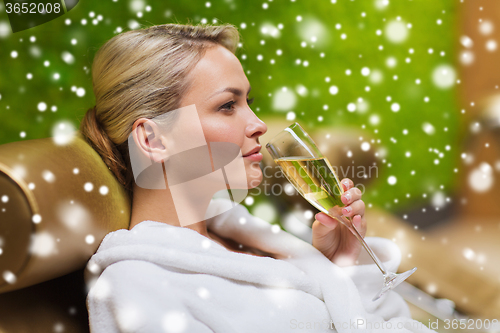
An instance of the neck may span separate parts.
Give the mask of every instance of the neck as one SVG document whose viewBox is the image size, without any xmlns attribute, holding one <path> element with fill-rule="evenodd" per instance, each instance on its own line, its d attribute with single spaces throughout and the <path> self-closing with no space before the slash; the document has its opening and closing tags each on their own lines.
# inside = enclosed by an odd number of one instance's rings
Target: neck
<svg viewBox="0 0 500 333">
<path fill-rule="evenodd" d="M 130 230 L 136 225 L 143 221 L 150 220 L 168 224 L 174 226 L 181 226 L 175 205 L 169 188 L 162 190 L 153 190 L 141 188 L 134 184 L 133 199 L 131 221 L 129 228 Z M 189 228 L 209 238 L 205 219 L 200 221 L 201 222 L 191 223 L 183 227 Z M 186 210 L 190 211 L 199 210 L 199 200 L 197 207 L 188 207 L 195 204 L 198 201 L 192 200 L 192 196 L 190 200 L 183 200 L 185 201 L 182 206 L 182 210 Z M 210 199 L 206 203 L 207 207 Z"/>
</svg>

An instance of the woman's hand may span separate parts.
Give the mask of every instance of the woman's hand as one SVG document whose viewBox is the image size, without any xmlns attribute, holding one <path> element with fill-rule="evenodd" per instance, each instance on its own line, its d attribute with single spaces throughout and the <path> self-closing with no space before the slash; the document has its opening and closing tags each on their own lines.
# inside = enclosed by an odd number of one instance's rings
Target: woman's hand
<svg viewBox="0 0 500 333">
<path fill-rule="evenodd" d="M 346 266 L 355 264 L 361 249 L 361 244 L 348 228 L 343 225 L 337 220 L 321 212 L 316 214 L 312 229 L 313 234 L 312 245 L 322 252 L 328 258 L 334 263 L 340 266 Z M 351 217 L 354 225 L 362 237 L 365 236 L 367 227 L 364 217 L 365 205 L 361 198 L 362 193 L 353 183 L 350 179 L 346 178 L 341 181 L 344 192 L 341 199 L 345 206 L 337 217 L 344 216 Z"/>
</svg>

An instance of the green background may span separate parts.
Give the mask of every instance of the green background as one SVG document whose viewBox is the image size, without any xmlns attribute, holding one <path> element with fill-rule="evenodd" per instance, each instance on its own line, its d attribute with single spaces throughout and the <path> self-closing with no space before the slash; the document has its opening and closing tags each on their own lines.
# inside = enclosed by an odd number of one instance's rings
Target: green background
<svg viewBox="0 0 500 333">
<path fill-rule="evenodd" d="M 242 46 L 237 52 L 253 88 L 250 97 L 255 97 L 253 108 L 264 120 L 269 116 L 286 118 L 287 112 L 293 110 L 297 121 L 309 129 L 329 128 L 356 129 L 381 142 L 371 145 L 372 152 L 385 148 L 386 158 L 378 160 L 379 177 L 371 182 L 363 198 L 367 202 L 396 212 L 426 204 L 438 189 L 446 195 L 453 193 L 460 153 L 457 148 L 461 140 L 460 111 L 456 104 L 456 84 L 443 90 L 433 83 L 432 75 L 437 66 L 445 64 L 456 68 L 456 5 L 454 1 L 406 0 L 388 1 L 386 6 L 383 0 L 296 0 L 251 1 L 247 0 L 185 1 L 136 1 L 83 0 L 69 13 L 40 26 L 14 34 L 5 29 L 8 22 L 4 7 L 0 4 L 0 143 L 49 137 L 59 121 L 69 121 L 77 128 L 87 109 L 94 105 L 90 70 L 93 56 L 102 44 L 117 33 L 119 26 L 123 31 L 136 27 L 167 23 L 232 23 L 240 29 Z M 283 87 L 293 90 L 298 100 L 291 110 L 273 110 L 273 95 Z M 389 22 L 398 21 L 411 25 L 406 40 L 396 43 L 389 41 L 386 29 Z M 360 72 L 365 67 L 382 74 L 382 80 L 377 84 Z M 360 97 L 368 104 L 367 110 L 349 112 L 346 105 L 357 102 Z M 280 28 L 278 38 L 261 32 L 265 24 Z M 421 128 L 425 122 L 433 125 L 435 132 L 430 136 Z M 295 90 L 298 85 L 306 87 L 308 92 L 302 96 Z M 391 68 L 386 64 L 389 57 L 396 59 L 396 66 Z M 391 105 L 396 102 L 401 106 L 398 112 L 391 111 Z M 340 90 L 334 95 L 330 94 L 329 89 L 333 84 Z M 397 184 L 389 185 L 388 176 L 396 176 Z M 315 24 L 321 31 L 310 31 L 308 24 Z M 376 114 L 380 123 L 374 126 L 370 121 Z M 48 106 L 43 112 L 38 109 L 40 101 Z M 431 148 L 443 153 L 440 158 Z M 318 34 L 316 43 L 309 38 Z M 409 150 L 411 157 L 404 156 Z"/>
</svg>

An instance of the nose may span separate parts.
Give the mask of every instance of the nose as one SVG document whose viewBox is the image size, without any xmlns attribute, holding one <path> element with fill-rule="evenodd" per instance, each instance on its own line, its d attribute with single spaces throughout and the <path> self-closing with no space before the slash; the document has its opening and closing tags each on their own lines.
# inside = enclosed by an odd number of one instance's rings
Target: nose
<svg viewBox="0 0 500 333">
<path fill-rule="evenodd" d="M 247 125 L 246 128 L 246 133 L 245 133 L 248 138 L 257 138 L 261 136 L 265 133 L 267 132 L 267 125 L 261 120 L 257 117 L 253 111 L 251 111 L 251 115 Z"/>
</svg>

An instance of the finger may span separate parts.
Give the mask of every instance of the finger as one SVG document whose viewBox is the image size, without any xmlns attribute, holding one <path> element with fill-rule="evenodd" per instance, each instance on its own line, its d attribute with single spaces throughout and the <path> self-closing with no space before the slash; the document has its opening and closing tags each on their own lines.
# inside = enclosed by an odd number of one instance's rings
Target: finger
<svg viewBox="0 0 500 333">
<path fill-rule="evenodd" d="M 354 201 L 351 205 L 345 206 L 342 210 L 342 214 L 345 216 L 351 217 L 349 216 L 359 215 L 363 216 L 365 211 L 365 205 L 363 201 L 361 200 L 356 200 L 358 201 Z"/>
<path fill-rule="evenodd" d="M 313 231 L 317 231 L 321 234 L 326 233 L 336 228 L 338 224 L 337 220 L 329 216 L 324 213 L 319 213 L 315 215 L 316 221 L 320 222 L 316 225 L 316 229 L 313 223 Z"/>
<path fill-rule="evenodd" d="M 354 185 L 353 181 L 348 178 L 344 178 L 341 182 L 342 186 L 343 186 L 343 190 L 346 191 L 353 187 Z"/>
<path fill-rule="evenodd" d="M 365 219 L 360 215 L 354 215 L 352 219 L 354 225 L 356 229 L 363 238 L 365 237 L 367 229 L 367 224 Z"/>
<path fill-rule="evenodd" d="M 347 205 L 357 200 L 361 199 L 362 193 L 357 187 L 354 187 L 344 192 L 341 197 L 341 201 L 346 205 Z"/>
</svg>

